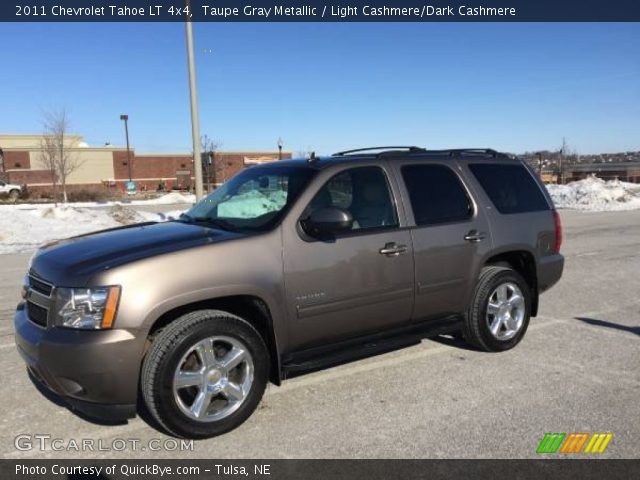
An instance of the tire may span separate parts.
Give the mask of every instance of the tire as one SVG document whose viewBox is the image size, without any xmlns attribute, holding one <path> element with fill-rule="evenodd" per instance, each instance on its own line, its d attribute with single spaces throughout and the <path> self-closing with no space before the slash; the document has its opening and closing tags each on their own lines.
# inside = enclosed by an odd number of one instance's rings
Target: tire
<svg viewBox="0 0 640 480">
<path fill-rule="evenodd" d="M 253 326 L 241 318 L 223 311 L 213 310 L 202 310 L 183 315 L 163 329 L 155 338 L 143 362 L 141 377 L 141 390 L 144 401 L 151 415 L 159 424 L 176 437 L 198 439 L 216 436 L 234 429 L 243 423 L 256 409 L 263 395 L 269 376 L 269 355 L 263 339 Z M 185 383 L 196 385 L 180 386 L 173 379 L 184 378 Z M 240 351 L 245 351 L 245 356 L 241 358 Z M 235 366 L 231 366 L 234 361 L 241 362 Z M 233 353 L 239 360 L 231 359 Z M 226 361 L 229 368 L 223 366 Z"/>
<path fill-rule="evenodd" d="M 12 189 L 9 193 L 9 198 L 14 202 L 18 200 L 20 196 L 20 191 L 16 189 Z"/>
<path fill-rule="evenodd" d="M 495 352 L 508 350 L 514 347 L 521 341 L 528 327 L 531 309 L 531 289 L 521 275 L 509 267 L 495 266 L 483 267 L 480 275 L 470 304 L 463 321 L 463 336 L 468 343 L 481 350 Z M 498 304 L 502 308 L 495 308 Z"/>
</svg>

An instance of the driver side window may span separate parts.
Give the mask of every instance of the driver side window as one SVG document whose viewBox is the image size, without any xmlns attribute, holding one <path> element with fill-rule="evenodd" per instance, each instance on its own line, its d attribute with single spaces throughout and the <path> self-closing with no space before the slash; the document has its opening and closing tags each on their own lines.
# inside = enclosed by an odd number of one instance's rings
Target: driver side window
<svg viewBox="0 0 640 480">
<path fill-rule="evenodd" d="M 352 230 L 398 227 L 398 220 L 394 204 L 392 200 L 386 176 L 382 169 L 378 167 L 358 167 L 341 172 L 329 180 L 318 192 L 308 206 L 306 214 L 310 215 L 319 208 L 336 207 L 348 211 L 354 219 Z"/>
</svg>

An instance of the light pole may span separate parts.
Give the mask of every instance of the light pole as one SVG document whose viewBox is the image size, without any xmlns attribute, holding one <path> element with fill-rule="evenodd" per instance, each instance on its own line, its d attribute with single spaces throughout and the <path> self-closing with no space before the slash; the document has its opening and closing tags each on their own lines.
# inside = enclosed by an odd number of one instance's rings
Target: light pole
<svg viewBox="0 0 640 480">
<path fill-rule="evenodd" d="M 126 142 L 127 156 L 128 174 L 130 183 L 132 180 L 132 169 L 130 152 L 130 148 L 128 128 L 128 114 L 120 114 L 120 119 L 124 121 L 125 129 Z"/>
<path fill-rule="evenodd" d="M 283 140 L 279 137 L 277 142 L 278 150 L 278 160 L 281 160 L 282 158 L 282 154 Z"/>
<path fill-rule="evenodd" d="M 185 19 L 186 37 L 188 64 L 191 113 L 192 133 L 192 140 L 193 144 L 196 199 L 198 201 L 203 198 L 202 163 L 201 156 L 199 118 L 197 97 L 193 34 L 191 19 L 191 4 L 190 0 L 186 0 L 186 6 L 189 13 Z"/>
<path fill-rule="evenodd" d="M 538 160 L 538 173 L 540 178 L 542 178 L 542 169 L 543 163 L 542 156 L 542 152 L 537 152 Z"/>
</svg>

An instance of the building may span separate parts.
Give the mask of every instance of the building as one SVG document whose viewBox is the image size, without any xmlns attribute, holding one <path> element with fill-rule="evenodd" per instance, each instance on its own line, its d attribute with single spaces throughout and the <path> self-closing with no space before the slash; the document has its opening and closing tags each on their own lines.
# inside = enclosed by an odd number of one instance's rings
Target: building
<svg viewBox="0 0 640 480">
<path fill-rule="evenodd" d="M 168 189 L 178 188 L 191 189 L 194 181 L 193 155 L 181 153 L 171 154 L 138 154 L 133 148 L 129 151 L 131 166 L 126 148 L 107 145 L 97 147 L 89 146 L 80 135 L 68 135 L 65 140 L 66 147 L 70 153 L 72 161 L 79 166 L 67 177 L 67 191 L 124 191 L 130 173 L 139 190 L 156 190 L 162 182 Z M 50 192 L 53 187 L 52 175 L 43 161 L 42 135 L 0 135 L 0 177 L 11 183 L 25 184 L 30 192 Z M 221 151 L 203 156 L 203 171 L 205 186 L 211 188 L 222 183 L 246 166 L 279 160 L 280 154 L 276 151 L 246 152 L 226 152 Z M 282 152 L 281 158 L 291 158 L 291 152 Z"/>
<path fill-rule="evenodd" d="M 539 152 L 529 152 L 518 156 L 528 162 L 534 170 L 540 174 L 542 179 L 546 183 L 561 183 L 562 179 L 566 183 L 583 179 L 591 176 L 595 176 L 604 180 L 613 180 L 617 179 L 622 181 L 640 183 L 640 151 L 631 151 L 615 153 L 595 154 L 585 154 L 578 156 L 574 154 L 563 157 L 559 151 L 543 151 Z"/>
<path fill-rule="evenodd" d="M 565 170 L 564 177 L 566 182 L 580 180 L 588 177 L 594 175 L 605 180 L 613 180 L 617 179 L 622 181 L 640 183 L 640 162 L 610 162 L 606 163 L 583 163 L 567 165 L 564 169 Z"/>
</svg>

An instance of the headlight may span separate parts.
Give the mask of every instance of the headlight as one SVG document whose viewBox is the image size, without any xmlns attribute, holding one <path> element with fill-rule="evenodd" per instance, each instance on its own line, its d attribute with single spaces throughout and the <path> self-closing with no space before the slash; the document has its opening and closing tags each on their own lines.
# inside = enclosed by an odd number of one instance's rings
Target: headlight
<svg viewBox="0 0 640 480">
<path fill-rule="evenodd" d="M 120 286 L 113 287 L 85 288 L 56 288 L 56 325 L 64 327 L 90 330 L 112 328 L 120 293 Z"/>
</svg>

